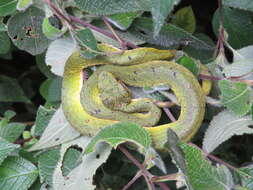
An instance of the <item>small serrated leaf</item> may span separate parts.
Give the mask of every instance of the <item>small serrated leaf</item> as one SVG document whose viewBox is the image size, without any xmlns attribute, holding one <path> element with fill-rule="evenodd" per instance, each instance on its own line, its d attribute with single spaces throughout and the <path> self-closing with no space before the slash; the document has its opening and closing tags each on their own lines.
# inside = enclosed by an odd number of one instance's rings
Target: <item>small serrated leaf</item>
<svg viewBox="0 0 253 190">
<path fill-rule="evenodd" d="M 239 117 L 227 110 L 224 110 L 215 116 L 211 122 L 205 134 L 205 135 L 203 143 L 203 148 L 206 152 L 210 153 L 211 152 L 222 143 L 229 139 L 230 138 L 234 135 L 252 134 L 253 133 L 253 129 L 249 127 L 253 125 L 253 121 L 250 116 Z"/>
<path fill-rule="evenodd" d="M 247 85 L 247 84 L 240 82 L 234 82 L 227 80 L 220 80 L 218 83 L 218 85 L 221 91 L 221 102 L 229 109 L 239 116 L 242 116 L 248 113 L 250 109 L 251 105 L 250 89 Z"/>
<path fill-rule="evenodd" d="M 103 129 L 94 137 L 92 139 L 85 151 L 85 153 L 89 153 L 93 151 L 96 144 L 101 141 L 104 141 L 111 145 L 111 146 L 115 148 L 120 144 L 126 142 L 131 142 L 141 147 L 146 149 L 150 147 L 151 145 L 151 138 L 149 134 L 144 128 L 132 123 L 125 122 L 121 122 L 110 126 L 109 126 Z"/>
</svg>

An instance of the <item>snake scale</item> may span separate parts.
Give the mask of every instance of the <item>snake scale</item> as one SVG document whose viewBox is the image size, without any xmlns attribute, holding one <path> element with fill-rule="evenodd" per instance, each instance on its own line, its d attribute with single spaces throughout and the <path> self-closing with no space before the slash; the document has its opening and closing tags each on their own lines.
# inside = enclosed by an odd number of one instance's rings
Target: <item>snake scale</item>
<svg viewBox="0 0 253 190">
<path fill-rule="evenodd" d="M 205 110 L 205 96 L 201 87 L 198 81 L 192 73 L 184 67 L 171 61 L 175 55 L 175 50 L 160 50 L 152 48 L 139 48 L 131 50 L 127 50 L 119 54 L 120 49 L 104 44 L 99 44 L 99 50 L 111 56 L 99 56 L 93 59 L 86 59 L 81 56 L 79 52 L 74 52 L 67 61 L 65 65 L 62 88 L 62 103 L 64 114 L 71 125 L 83 135 L 93 136 L 104 127 L 123 121 L 133 122 L 142 126 L 149 132 L 152 138 L 153 146 L 158 149 L 162 149 L 167 140 L 167 129 L 170 128 L 175 131 L 182 141 L 187 141 L 196 133 L 202 122 Z M 131 99 L 131 93 L 125 85 L 137 87 L 153 87 L 161 85 L 167 86 L 173 90 L 180 104 L 181 108 L 180 116 L 177 121 L 170 123 L 161 125 L 157 125 L 161 115 L 161 110 L 148 98 Z M 100 65 L 92 75 L 86 81 L 82 71 L 89 67 Z"/>
</svg>

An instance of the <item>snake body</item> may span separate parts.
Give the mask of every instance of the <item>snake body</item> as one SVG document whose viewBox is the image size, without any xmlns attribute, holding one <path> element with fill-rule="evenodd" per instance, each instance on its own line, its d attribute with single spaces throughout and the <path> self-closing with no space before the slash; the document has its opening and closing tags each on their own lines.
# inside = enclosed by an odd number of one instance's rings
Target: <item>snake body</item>
<svg viewBox="0 0 253 190">
<path fill-rule="evenodd" d="M 114 124 L 120 121 L 129 121 L 141 125 L 150 133 L 154 147 L 161 150 L 167 139 L 167 129 L 170 128 L 175 131 L 181 140 L 188 141 L 196 132 L 200 126 L 204 117 L 205 105 L 205 96 L 199 83 L 193 74 L 188 70 L 182 66 L 170 61 L 175 56 L 175 51 L 167 50 L 159 50 L 152 48 L 140 48 L 126 51 L 121 54 L 116 54 L 119 50 L 113 47 L 106 45 L 99 45 L 100 50 L 106 53 L 115 53 L 110 56 L 102 56 L 92 59 L 85 59 L 77 52 L 72 54 L 65 65 L 62 88 L 62 103 L 64 114 L 71 125 L 83 135 L 93 136 L 104 127 Z M 149 98 L 131 99 L 131 92 L 126 88 L 125 84 L 130 86 L 141 87 L 153 87 L 163 85 L 170 87 L 174 92 L 181 106 L 181 114 L 176 122 L 160 125 L 156 125 L 160 118 L 161 111 Z M 88 80 L 84 80 L 83 69 L 96 65 L 101 65 L 91 76 Z"/>
</svg>

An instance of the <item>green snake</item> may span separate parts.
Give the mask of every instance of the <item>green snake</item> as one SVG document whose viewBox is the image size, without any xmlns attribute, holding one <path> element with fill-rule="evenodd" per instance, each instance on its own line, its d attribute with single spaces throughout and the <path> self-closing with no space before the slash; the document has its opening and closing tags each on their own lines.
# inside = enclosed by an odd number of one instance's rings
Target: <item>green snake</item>
<svg viewBox="0 0 253 190">
<path fill-rule="evenodd" d="M 196 133 L 202 122 L 205 110 L 205 95 L 198 81 L 192 73 L 184 67 L 170 60 L 174 58 L 176 50 L 160 50 L 152 48 L 139 48 L 122 52 L 118 49 L 105 44 L 100 44 L 99 49 L 106 54 L 111 54 L 108 56 L 101 56 L 91 59 L 86 59 L 78 52 L 74 52 L 65 64 L 62 88 L 62 104 L 64 113 L 67 119 L 73 127 L 83 135 L 89 136 L 93 136 L 98 133 L 101 129 L 121 121 L 125 121 L 132 122 L 144 127 L 151 135 L 154 148 L 162 149 L 167 140 L 167 129 L 170 128 L 175 131 L 181 140 L 188 141 Z M 137 87 L 154 87 L 162 85 L 171 88 L 177 97 L 181 107 L 181 112 L 177 121 L 171 123 L 160 125 L 156 125 L 160 118 L 161 114 L 161 110 L 148 98 L 131 99 L 131 93 L 125 85 Z M 102 65 L 86 80 L 82 71 L 88 67 Z"/>
</svg>

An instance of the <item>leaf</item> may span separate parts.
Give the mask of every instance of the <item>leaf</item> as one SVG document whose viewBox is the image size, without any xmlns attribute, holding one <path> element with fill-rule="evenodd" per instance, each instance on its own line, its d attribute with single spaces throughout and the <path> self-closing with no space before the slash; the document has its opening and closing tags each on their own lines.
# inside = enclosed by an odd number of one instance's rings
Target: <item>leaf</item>
<svg viewBox="0 0 253 190">
<path fill-rule="evenodd" d="M 58 26 L 57 25 L 61 25 L 57 22 L 60 22 L 56 19 L 58 18 L 52 17 L 45 17 L 43 20 L 42 26 L 42 30 L 46 37 L 53 40 L 54 39 L 58 38 L 59 37 L 65 33 L 66 29 L 65 27 L 61 29 L 59 29 L 60 26 L 56 27 Z M 54 23 L 55 23 L 57 24 L 53 24 Z M 55 25 L 56 25 L 57 26 L 53 26 Z"/>
<path fill-rule="evenodd" d="M 0 75 L 0 102 L 17 102 L 30 103 L 30 101 L 25 95 L 23 90 L 19 85 L 16 79 L 12 78 L 2 75 Z"/>
<path fill-rule="evenodd" d="M 17 9 L 17 10 L 22 11 L 26 10 L 29 6 L 33 4 L 33 0 L 18 0 Z"/>
<path fill-rule="evenodd" d="M 57 102 L 61 101 L 61 93 L 62 81 L 62 77 L 60 77 L 58 76 L 53 78 L 45 80 L 40 87 L 40 93 L 47 102 Z"/>
<path fill-rule="evenodd" d="M 175 19 L 172 19 L 172 24 L 174 24 L 179 27 L 192 34 L 193 33 L 195 32 L 196 28 L 196 20 L 192 9 L 191 6 L 190 6 L 179 9 L 175 14 Z"/>
<path fill-rule="evenodd" d="M 169 14 L 173 9 L 175 5 L 176 5 L 181 1 L 179 0 L 150 0 L 150 3 L 152 16 L 154 27 L 154 37 L 157 37 L 165 21 L 165 20 Z"/>
<path fill-rule="evenodd" d="M 0 189 L 9 190 L 27 190 L 33 183 L 36 179 L 38 175 L 38 171 L 36 167 L 30 162 L 26 160 L 21 157 L 16 156 L 12 156 L 5 160 L 0 167 Z"/>
<path fill-rule="evenodd" d="M 182 150 L 184 154 L 186 165 L 186 171 L 185 175 L 187 176 L 186 179 L 188 186 L 190 185 L 194 190 L 225 190 L 230 189 L 234 186 L 233 181 L 232 175 L 228 169 L 224 166 L 214 167 L 209 160 L 206 159 L 201 150 L 191 145 L 189 145 L 183 142 L 179 142 L 179 146 Z"/>
<path fill-rule="evenodd" d="M 1 0 L 0 3 L 0 16 L 6 16 L 11 14 L 16 11 L 17 0 Z"/>
<path fill-rule="evenodd" d="M 189 70 L 196 76 L 199 74 L 199 67 L 197 63 L 191 58 L 187 56 L 183 56 L 181 57 L 177 60 L 177 64 L 178 62 L 179 64 L 184 66 L 185 67 Z"/>
<path fill-rule="evenodd" d="M 133 12 L 143 10 L 149 10 L 149 6 L 148 1 L 144 0 L 137 0 L 139 1 L 133 0 L 86 0 L 75 0 L 76 6 L 81 9 L 81 10 L 92 14 L 99 15 L 110 15 L 114 14 L 119 13 Z"/>
<path fill-rule="evenodd" d="M 251 165 L 241 168 L 240 167 L 240 171 L 247 174 L 248 175 L 241 175 L 242 186 L 245 188 L 248 188 L 249 190 L 253 189 L 253 166 L 251 163 Z"/>
<path fill-rule="evenodd" d="M 53 78 L 57 76 L 53 73 L 52 72 L 49 65 L 46 65 L 45 58 L 46 60 L 45 55 L 45 53 L 37 55 L 35 59 L 36 59 L 36 65 L 41 72 L 48 78 Z"/>
<path fill-rule="evenodd" d="M 242 0 L 238 1 L 232 0 L 224 0 L 222 1 L 223 5 L 231 7 L 245 10 L 252 11 L 253 11 L 253 4 L 252 0 Z"/>
<path fill-rule="evenodd" d="M 78 42 L 81 47 L 81 55 L 82 55 L 86 58 L 90 59 L 96 57 L 99 50 L 98 50 L 97 46 L 97 42 L 93 34 L 89 28 L 86 28 L 76 31 L 75 38 Z"/>
<path fill-rule="evenodd" d="M 93 151 L 96 144 L 101 141 L 104 141 L 111 145 L 112 147 L 116 148 L 119 144 L 130 141 L 131 142 L 141 147 L 142 148 L 148 149 L 151 145 L 151 138 L 149 134 L 144 128 L 132 123 L 125 122 L 121 122 L 110 126 L 109 126 L 103 129 L 94 137 L 92 139 L 85 151 L 85 153 L 89 153 Z"/>
<path fill-rule="evenodd" d="M 63 76 L 64 68 L 66 62 L 70 55 L 75 51 L 76 45 L 74 41 L 70 38 L 62 38 L 54 41 L 50 44 L 46 53 L 46 59 L 45 57 L 46 63 L 47 65 L 51 66 L 51 71 L 55 74 L 61 76 Z"/>
<path fill-rule="evenodd" d="M 252 52 L 253 50 L 253 46 L 251 45 L 252 46 L 247 46 L 242 48 L 238 50 L 233 50 L 232 48 L 233 54 L 233 63 L 231 64 L 227 64 L 224 69 L 223 72 L 226 76 L 227 77 L 241 76 L 250 72 L 253 70 L 253 63 L 252 65 L 253 60 L 253 56 Z M 252 78 L 251 74 L 244 78 L 247 78 L 252 79 Z"/>
<path fill-rule="evenodd" d="M 54 109 L 48 109 L 42 106 L 40 106 L 37 111 L 35 123 L 35 125 L 33 129 L 33 134 L 31 135 L 36 136 L 41 136 L 45 129 L 48 125 L 50 121 L 56 110 Z"/>
<path fill-rule="evenodd" d="M 130 26 L 135 18 L 139 17 L 142 13 L 143 12 L 127 12 L 129 13 L 124 13 L 114 14 L 112 15 L 107 17 L 109 21 L 121 30 L 127 30 Z"/>
<path fill-rule="evenodd" d="M 0 165 L 1 165 L 5 158 L 11 154 L 12 153 L 14 152 L 12 151 L 19 149 L 20 146 L 16 144 L 9 143 L 9 142 L 5 140 L 0 137 Z"/>
<path fill-rule="evenodd" d="M 139 38 L 149 43 L 169 48 L 175 48 L 185 43 L 189 43 L 188 44 L 184 49 L 189 55 L 197 59 L 204 60 L 208 60 L 212 58 L 214 50 L 214 46 L 211 45 L 199 39 L 187 32 L 171 24 L 167 24 L 163 25 L 159 34 L 156 38 L 153 38 L 153 24 L 151 19 L 145 18 L 137 18 L 134 22 L 132 30 L 132 33 L 138 37 Z"/>
<path fill-rule="evenodd" d="M 25 124 L 21 123 L 14 122 L 10 123 L 5 123 L 4 119 L 3 118 L 0 122 L 0 137 L 10 142 L 15 142 L 20 136 L 23 132 L 26 126 Z"/>
<path fill-rule="evenodd" d="M 54 184 L 53 183 L 53 173 L 56 166 L 60 158 L 60 150 L 58 149 L 52 149 L 54 150 L 49 150 L 39 155 L 38 163 L 38 167 L 39 171 L 40 179 L 41 182 L 45 182 L 50 185 Z"/>
<path fill-rule="evenodd" d="M 69 141 L 74 139 L 81 135 L 73 128 L 72 128 L 66 119 L 63 112 L 62 108 L 60 107 L 54 114 L 45 130 L 42 135 L 39 141 L 29 149 L 29 151 L 33 151 L 41 149 L 49 148 Z"/>
<path fill-rule="evenodd" d="M 7 24 L 8 28 L 8 33 L 10 37 L 13 42 L 19 49 L 24 50 L 33 55 L 36 55 L 41 53 L 48 47 L 49 43 L 49 41 L 44 34 L 43 34 L 41 25 L 42 25 L 43 20 L 44 16 L 44 12 L 43 11 L 39 9 L 34 7 L 31 7 L 24 12 L 21 12 L 17 14 L 16 14 L 9 19 Z"/>
<path fill-rule="evenodd" d="M 64 157 L 62 171 L 64 176 L 67 176 L 74 168 L 78 167 L 79 164 L 80 166 L 82 159 L 82 155 L 83 155 L 81 151 L 74 147 L 73 148 L 69 148 L 65 154 Z"/>
<path fill-rule="evenodd" d="M 5 33 L 7 32 L 0 32 L 0 54 L 5 54 L 9 52 L 10 48 L 11 45 L 10 40 L 7 34 Z"/>
<path fill-rule="evenodd" d="M 83 162 L 70 172 L 67 176 L 63 176 L 62 169 L 61 170 L 62 167 L 64 156 L 67 150 L 71 147 L 78 147 L 78 149 L 84 150 L 91 138 L 87 137 L 81 137 L 73 141 L 62 145 L 60 156 L 60 159 L 58 163 L 54 172 L 53 179 L 53 185 L 54 189 L 69 190 L 69 189 L 80 190 L 93 190 L 96 188 L 93 184 L 93 177 L 98 167 L 106 161 L 111 152 L 111 147 L 104 143 L 100 143 L 97 147 L 96 151 L 88 154 L 83 154 L 82 161 Z"/>
<path fill-rule="evenodd" d="M 252 13 L 248 12 L 242 10 L 234 9 L 224 6 L 223 9 L 224 23 L 224 27 L 226 31 L 228 34 L 228 42 L 232 47 L 236 49 L 253 44 L 253 37 L 251 34 L 252 29 L 253 31 L 252 18 Z M 215 34 L 218 36 L 219 23 L 220 21 L 219 9 L 218 8 L 214 15 L 212 23 Z"/>
<path fill-rule="evenodd" d="M 251 93 L 250 89 L 247 85 L 247 84 L 240 82 L 234 82 L 227 80 L 220 80 L 218 83 L 218 85 L 221 91 L 221 102 L 229 109 L 239 116 L 242 116 L 248 113 L 250 109 L 251 105 L 251 98 L 250 93 Z"/>
<path fill-rule="evenodd" d="M 253 133 L 253 129 L 250 127 L 253 125 L 253 121 L 251 120 L 251 116 L 238 117 L 238 116 L 227 110 L 225 110 L 214 116 L 214 117 L 211 122 L 205 134 L 205 135 L 203 143 L 203 148 L 206 152 L 210 153 L 211 152 L 222 143 L 229 139 L 230 138 L 235 135 L 251 134 Z"/>
</svg>

